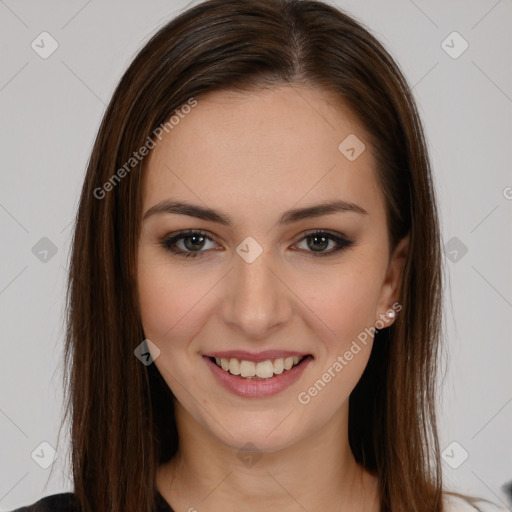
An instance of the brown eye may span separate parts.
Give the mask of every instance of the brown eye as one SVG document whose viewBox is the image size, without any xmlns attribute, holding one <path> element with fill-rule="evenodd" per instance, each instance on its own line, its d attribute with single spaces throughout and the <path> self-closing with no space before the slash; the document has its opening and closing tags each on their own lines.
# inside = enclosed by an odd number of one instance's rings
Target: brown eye
<svg viewBox="0 0 512 512">
<path fill-rule="evenodd" d="M 306 244 L 308 248 L 307 252 L 311 252 L 316 256 L 326 256 L 347 248 L 353 245 L 353 241 L 346 238 L 322 231 L 316 231 L 311 233 L 306 234 L 301 241 L 306 240 Z M 326 251 L 330 243 L 334 243 L 334 248 L 330 250 Z"/>
<path fill-rule="evenodd" d="M 207 240 L 213 242 L 212 238 L 200 231 L 189 231 L 187 232 L 183 232 L 162 241 L 161 244 L 165 249 L 175 254 L 182 256 L 186 258 L 191 257 L 196 257 L 205 251 L 202 250 L 204 247 Z M 177 244 L 183 240 L 182 248 Z"/>
<path fill-rule="evenodd" d="M 179 233 L 160 242 L 163 247 L 174 254 L 185 258 L 202 256 L 206 252 L 205 245 L 207 241 L 214 243 L 214 240 L 203 232 L 193 230 Z M 306 241 L 307 249 L 300 249 L 317 256 L 327 256 L 344 249 L 348 248 L 353 245 L 353 241 L 341 236 L 336 235 L 323 231 L 317 231 L 306 234 L 300 241 Z M 328 250 L 330 244 L 335 246 Z"/>
</svg>

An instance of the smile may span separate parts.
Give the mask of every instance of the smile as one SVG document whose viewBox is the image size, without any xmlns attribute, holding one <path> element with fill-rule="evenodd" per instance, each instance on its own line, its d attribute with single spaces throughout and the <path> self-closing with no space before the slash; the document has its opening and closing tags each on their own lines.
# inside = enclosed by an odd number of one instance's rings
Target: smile
<svg viewBox="0 0 512 512">
<path fill-rule="evenodd" d="M 234 358 L 221 358 L 219 357 L 211 358 L 218 366 L 232 375 L 250 379 L 268 379 L 287 371 L 290 370 L 304 359 L 304 356 L 291 356 L 293 357 L 270 359 L 260 362 L 256 362 Z"/>
<path fill-rule="evenodd" d="M 213 374 L 218 383 L 227 390 L 236 395 L 246 398 L 266 398 L 280 393 L 296 382 L 306 368 L 314 359 L 311 354 L 285 352 L 276 350 L 252 354 L 248 352 L 233 351 L 207 354 L 203 355 L 203 359 Z"/>
</svg>

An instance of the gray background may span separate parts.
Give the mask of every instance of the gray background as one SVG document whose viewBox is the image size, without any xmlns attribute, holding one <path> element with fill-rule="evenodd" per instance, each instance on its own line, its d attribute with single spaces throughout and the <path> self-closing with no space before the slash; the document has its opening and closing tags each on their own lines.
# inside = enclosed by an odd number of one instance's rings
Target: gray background
<svg viewBox="0 0 512 512">
<path fill-rule="evenodd" d="M 0 92 L 2 163 L 0 193 L 0 225 L 2 236 L 2 264 L 0 272 L 0 308 L 2 332 L 0 419 L 0 510 L 10 510 L 51 493 L 72 489 L 66 459 L 67 436 L 61 438 L 52 479 L 47 482 L 50 469 L 40 466 L 51 461 L 51 450 L 42 441 L 55 447 L 61 415 L 62 384 L 63 309 L 71 226 L 90 150 L 106 105 L 120 77 L 135 54 L 153 32 L 189 4 L 181 1 L 26 1 L 0 0 L 0 37 L 1 41 Z M 498 501 L 506 499 L 501 484 L 512 479 L 512 402 L 510 337 L 512 312 L 511 248 L 512 182 L 511 168 L 512 116 L 512 0 L 450 1 L 403 0 L 358 2 L 354 0 L 334 2 L 368 26 L 397 60 L 413 88 L 426 129 L 441 207 L 443 243 L 448 243 L 446 271 L 450 287 L 446 294 L 447 371 L 440 398 L 441 447 L 444 451 L 443 467 L 447 485 Z M 59 43 L 56 51 L 44 60 L 30 45 L 45 30 Z M 455 30 L 470 44 L 457 59 L 452 56 L 463 48 L 461 39 L 447 38 Z M 462 461 L 466 451 L 470 456 L 456 469 L 452 468 Z"/>
</svg>

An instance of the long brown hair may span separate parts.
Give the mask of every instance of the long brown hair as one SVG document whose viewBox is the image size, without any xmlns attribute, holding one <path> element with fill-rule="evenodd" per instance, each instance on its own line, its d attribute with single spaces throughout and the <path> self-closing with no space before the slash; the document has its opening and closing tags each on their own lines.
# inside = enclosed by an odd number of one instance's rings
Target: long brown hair
<svg viewBox="0 0 512 512">
<path fill-rule="evenodd" d="M 158 30 L 136 56 L 119 83 L 105 113 L 89 161 L 74 228 L 67 295 L 67 326 L 65 356 L 67 398 L 65 416 L 71 419 L 71 457 L 75 493 L 84 512 L 149 512 L 154 505 L 157 467 L 177 453 L 178 440 L 173 411 L 172 394 L 154 364 L 145 367 L 134 355 L 134 349 L 145 339 L 138 305 L 136 258 L 141 222 L 142 163 L 134 160 L 134 153 L 154 139 L 155 130 L 192 98 L 200 102 L 203 93 L 221 90 L 249 91 L 274 84 L 310 85 L 333 93 L 354 112 L 367 131 L 377 162 L 377 176 L 386 201 L 391 248 L 404 236 L 410 233 L 410 245 L 400 293 L 401 311 L 392 327 L 378 331 L 368 366 L 350 397 L 349 443 L 357 461 L 379 477 L 382 511 L 442 512 L 442 482 L 435 410 L 436 371 L 440 346 L 442 282 L 440 239 L 436 201 L 422 125 L 408 84 L 391 56 L 363 25 L 339 9 L 315 0 L 209 0 L 190 8 Z"/>
</svg>

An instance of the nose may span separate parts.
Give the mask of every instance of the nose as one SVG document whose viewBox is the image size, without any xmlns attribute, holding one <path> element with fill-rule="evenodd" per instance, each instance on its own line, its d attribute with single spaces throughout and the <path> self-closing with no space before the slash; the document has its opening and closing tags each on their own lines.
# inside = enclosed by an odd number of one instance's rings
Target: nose
<svg viewBox="0 0 512 512">
<path fill-rule="evenodd" d="M 228 275 L 224 284 L 226 292 L 224 298 L 222 312 L 224 322 L 246 339 L 257 341 L 266 338 L 289 321 L 293 309 L 289 299 L 292 295 L 286 284 L 286 279 L 284 275 L 271 267 L 270 254 L 265 251 L 251 263 L 237 256 L 234 262 L 234 267 Z"/>
</svg>

